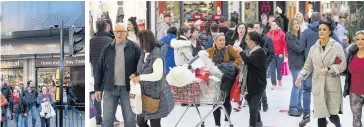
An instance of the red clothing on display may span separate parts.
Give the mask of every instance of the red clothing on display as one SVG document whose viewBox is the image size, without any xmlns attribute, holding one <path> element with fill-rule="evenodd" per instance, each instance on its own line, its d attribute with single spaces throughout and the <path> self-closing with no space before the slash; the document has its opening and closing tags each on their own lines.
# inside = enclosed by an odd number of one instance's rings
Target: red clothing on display
<svg viewBox="0 0 364 127">
<path fill-rule="evenodd" d="M 349 71 L 351 74 L 351 92 L 357 94 L 364 94 L 364 65 L 364 58 L 359 58 L 356 53 L 352 60 L 349 66 Z"/>
<path fill-rule="evenodd" d="M 287 56 L 285 36 L 285 33 L 280 29 L 276 29 L 278 30 L 271 30 L 267 33 L 267 37 L 268 36 L 272 39 L 274 46 L 274 51 L 275 55 L 284 54 Z"/>
</svg>

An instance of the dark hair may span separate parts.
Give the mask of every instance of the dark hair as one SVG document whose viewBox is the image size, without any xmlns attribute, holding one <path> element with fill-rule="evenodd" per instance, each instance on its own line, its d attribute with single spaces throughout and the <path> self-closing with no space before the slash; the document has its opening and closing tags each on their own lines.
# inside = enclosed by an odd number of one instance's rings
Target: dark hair
<svg viewBox="0 0 364 127">
<path fill-rule="evenodd" d="M 239 36 L 237 31 L 240 25 L 243 25 L 244 26 L 246 30 L 245 29 L 245 34 L 243 36 L 243 40 L 241 41 L 245 42 L 245 40 L 247 33 L 247 26 L 243 23 L 238 23 L 238 24 L 235 29 L 232 39 L 235 43 L 236 38 L 237 39 L 238 39 L 238 35 Z"/>
<path fill-rule="evenodd" d="M 210 31 L 216 33 L 219 31 L 219 28 L 217 24 L 215 23 L 214 23 L 210 25 Z"/>
<path fill-rule="evenodd" d="M 235 28 L 236 27 L 236 23 L 234 22 L 230 22 L 229 27 L 230 28 Z"/>
<path fill-rule="evenodd" d="M 247 28 L 254 28 L 254 25 L 251 23 L 250 22 L 247 26 Z"/>
<path fill-rule="evenodd" d="M 127 20 L 130 21 L 134 28 L 135 35 L 137 35 L 139 31 L 136 20 L 136 17 L 131 17 Z"/>
<path fill-rule="evenodd" d="M 175 27 L 170 27 L 167 31 L 167 33 L 171 33 L 177 35 L 177 28 Z"/>
<path fill-rule="evenodd" d="M 275 19 L 272 21 L 273 23 L 274 21 L 279 28 L 280 22 Z M 270 23 L 270 25 L 271 25 L 271 24 Z"/>
<path fill-rule="evenodd" d="M 154 36 L 153 32 L 152 32 L 149 30 L 143 30 L 139 32 L 137 36 L 140 42 L 140 47 L 143 54 L 145 52 L 143 51 L 150 52 L 155 48 L 153 47 L 157 47 L 157 41 Z"/>
<path fill-rule="evenodd" d="M 32 80 L 31 80 L 30 79 L 27 83 L 28 87 L 32 81 L 33 82 Z"/>
<path fill-rule="evenodd" d="M 173 17 L 169 14 L 165 14 L 164 17 L 164 18 L 169 17 Z"/>
<path fill-rule="evenodd" d="M 270 15 L 268 18 L 269 21 L 269 18 L 275 18 L 274 15 Z"/>
<path fill-rule="evenodd" d="M 319 23 L 319 25 L 323 24 L 328 26 L 330 31 L 330 33 L 329 37 L 331 37 L 333 34 L 334 29 L 335 31 L 335 25 L 334 25 L 332 20 L 329 20 L 325 21 L 321 20 Z"/>
<path fill-rule="evenodd" d="M 196 27 L 192 27 L 191 29 L 191 33 L 194 33 L 195 31 L 199 31 Z"/>
<path fill-rule="evenodd" d="M 183 35 L 189 31 L 192 30 L 188 27 L 182 27 L 179 31 L 177 37 L 178 35 L 178 39 L 181 35 Z"/>
<path fill-rule="evenodd" d="M 260 28 L 264 27 L 263 26 L 263 24 L 259 22 L 255 22 L 253 25 L 254 27 L 255 24 L 259 24 Z"/>
<path fill-rule="evenodd" d="M 207 22 L 204 26 L 205 27 L 205 31 L 209 36 L 211 33 L 210 29 L 211 23 L 211 22 Z"/>
<path fill-rule="evenodd" d="M 256 45 L 260 45 L 262 48 L 264 45 L 265 41 L 263 37 L 258 33 L 254 31 L 255 32 L 249 32 L 248 35 L 250 38 L 250 40 L 254 41 L 256 44 Z"/>
<path fill-rule="evenodd" d="M 98 20 L 96 23 L 97 32 L 98 31 L 106 31 L 107 25 L 107 24 L 106 20 Z"/>
</svg>

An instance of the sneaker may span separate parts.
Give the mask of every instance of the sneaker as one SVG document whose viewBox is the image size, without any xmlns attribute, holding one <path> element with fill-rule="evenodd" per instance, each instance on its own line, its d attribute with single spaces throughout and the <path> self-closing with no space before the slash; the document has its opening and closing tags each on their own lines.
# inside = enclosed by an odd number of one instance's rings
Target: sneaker
<svg viewBox="0 0 364 127">
<path fill-rule="evenodd" d="M 288 112 L 288 115 L 291 116 L 295 117 L 299 117 L 303 114 L 300 112 Z"/>
<path fill-rule="evenodd" d="M 263 106 L 263 110 L 265 113 L 268 109 L 268 104 L 267 103 L 263 103 L 262 108 Z"/>
<path fill-rule="evenodd" d="M 280 79 L 278 82 L 279 86 L 282 86 L 282 81 Z"/>
<path fill-rule="evenodd" d="M 239 112 L 241 110 L 241 106 L 236 107 L 238 108 L 234 108 L 235 112 Z"/>
<path fill-rule="evenodd" d="M 271 90 L 274 90 L 276 88 L 276 84 L 272 84 L 272 86 Z"/>
<path fill-rule="evenodd" d="M 263 122 L 257 122 L 256 127 L 263 127 Z"/>
</svg>

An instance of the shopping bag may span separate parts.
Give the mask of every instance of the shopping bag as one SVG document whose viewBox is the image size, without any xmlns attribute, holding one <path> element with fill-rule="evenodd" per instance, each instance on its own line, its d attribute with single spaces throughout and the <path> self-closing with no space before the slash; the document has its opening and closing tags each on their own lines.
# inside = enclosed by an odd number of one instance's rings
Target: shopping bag
<svg viewBox="0 0 364 127">
<path fill-rule="evenodd" d="M 231 90 L 230 95 L 231 98 L 230 98 L 232 102 L 239 102 L 240 98 L 241 90 L 239 83 L 240 72 L 239 70 L 238 75 L 235 81 Z"/>
<path fill-rule="evenodd" d="M 54 109 L 50 103 L 49 102 L 50 112 L 49 117 L 51 117 L 51 118 L 56 116 L 55 110 Z"/>
<path fill-rule="evenodd" d="M 94 102 L 97 101 L 94 96 L 94 92 L 90 92 L 90 104 L 89 102 L 90 106 L 90 119 L 94 117 L 96 117 L 97 113 L 96 109 L 94 105 Z"/>
<path fill-rule="evenodd" d="M 135 114 L 141 114 L 142 112 L 143 107 L 142 106 L 142 100 L 141 87 L 139 83 L 133 83 L 133 81 L 130 81 L 130 91 L 129 93 L 130 103 L 132 110 Z"/>
<path fill-rule="evenodd" d="M 280 72 L 282 76 L 287 76 L 288 74 L 288 63 L 285 61 L 284 61 L 281 66 L 281 72 Z"/>
</svg>

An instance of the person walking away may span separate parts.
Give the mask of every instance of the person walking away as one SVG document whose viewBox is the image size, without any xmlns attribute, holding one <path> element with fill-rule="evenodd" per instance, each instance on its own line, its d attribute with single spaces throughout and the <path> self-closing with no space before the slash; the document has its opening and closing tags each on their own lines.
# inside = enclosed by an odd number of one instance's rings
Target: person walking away
<svg viewBox="0 0 364 127">
<path fill-rule="evenodd" d="M 179 31 L 176 39 L 172 39 L 171 42 L 171 46 L 174 50 L 174 55 L 175 63 L 178 67 L 179 66 L 186 64 L 191 60 L 193 59 L 192 50 L 191 46 L 192 48 L 191 41 L 187 38 L 190 38 L 191 34 L 191 29 L 187 27 L 182 27 L 180 31 Z"/>
<path fill-rule="evenodd" d="M 112 42 L 114 37 L 111 33 L 110 35 L 111 26 L 104 20 L 98 20 L 96 24 L 97 31 L 95 36 L 90 39 L 90 60 L 92 67 L 93 76 L 95 77 L 96 73 L 98 60 L 100 56 L 102 50 L 104 46 Z M 102 111 L 101 106 L 101 102 L 97 101 L 94 101 L 94 105 L 96 109 L 97 114 L 96 117 L 96 125 L 101 125 L 103 120 L 102 119 L 102 115 L 101 117 Z M 101 88 L 101 96 L 102 94 L 103 88 Z M 115 116 L 115 121 L 117 121 Z"/>
<path fill-rule="evenodd" d="M 5 120 L 6 121 L 2 122 L 4 127 L 8 127 L 8 109 L 10 105 L 11 105 L 13 101 L 11 91 L 4 79 L 4 78 L 1 77 L 1 84 L 0 82 L 1 93 L 4 95 L 8 102 L 8 104 L 2 107 L 2 115 L 5 116 Z"/>
<path fill-rule="evenodd" d="M 41 104 L 46 105 L 46 103 L 51 103 L 48 105 L 53 105 L 51 104 L 55 101 L 52 100 L 52 96 L 53 95 L 49 94 L 48 89 L 46 86 L 42 86 L 41 88 L 42 90 L 41 94 L 39 94 L 37 99 L 37 103 L 40 104 L 40 108 L 38 110 L 40 114 L 41 123 L 41 127 L 50 127 L 50 119 L 52 118 L 47 118 L 46 116 L 52 111 L 48 110 L 51 108 L 46 109 L 43 109 L 46 107 L 41 106 L 43 105 Z M 44 114 L 44 116 L 41 115 Z M 52 108 L 54 107 L 50 107 Z"/>
<path fill-rule="evenodd" d="M 176 38 L 177 34 L 177 29 L 176 27 L 172 27 L 168 29 L 167 33 L 168 34 L 159 41 L 162 43 L 163 43 L 162 52 L 166 54 L 162 54 L 166 57 L 164 57 L 165 62 L 165 66 L 164 71 L 166 76 L 169 73 L 170 69 L 176 66 L 175 61 L 174 54 L 174 50 L 172 46 L 171 48 L 171 40 Z"/>
<path fill-rule="evenodd" d="M 172 28 L 171 24 L 172 25 L 171 17 L 173 17 L 169 14 L 165 14 L 164 17 L 164 22 L 162 22 L 159 26 L 157 30 L 158 34 L 157 33 L 158 40 L 161 40 L 161 38 L 167 35 L 167 31 L 171 26 Z"/>
<path fill-rule="evenodd" d="M 194 57 L 199 54 L 197 53 L 202 50 L 204 50 L 204 49 L 201 43 L 201 40 L 198 39 L 199 31 L 196 27 L 192 27 L 191 30 L 191 40 L 192 56 Z"/>
<path fill-rule="evenodd" d="M 285 34 L 278 26 L 279 25 L 277 21 L 275 20 L 273 20 L 270 24 L 271 26 L 271 30 L 266 34 L 271 38 L 272 38 L 274 46 L 274 54 L 275 54 L 270 65 L 270 69 L 272 86 L 272 90 L 274 90 L 276 88 L 277 82 L 277 78 L 278 80 L 278 85 L 281 86 L 282 86 L 282 79 L 281 70 L 281 66 L 284 60 L 284 57 L 287 57 L 286 49 Z"/>
<path fill-rule="evenodd" d="M 36 127 L 37 119 L 39 118 L 38 113 L 37 107 L 38 109 L 39 107 L 39 105 L 37 103 L 38 91 L 36 91 L 34 83 L 31 80 L 27 82 L 27 84 L 28 88 L 22 93 L 22 97 L 24 98 L 24 103 L 25 101 L 26 107 L 28 112 L 26 112 L 27 116 L 24 117 L 24 127 L 28 127 L 28 119 L 31 114 L 32 120 L 32 127 Z"/>
<path fill-rule="evenodd" d="M 67 119 L 68 113 L 69 108 L 67 107 L 72 106 L 71 110 L 75 112 L 81 119 L 82 117 L 82 116 L 81 112 L 74 107 L 75 106 L 77 102 L 77 98 L 73 91 L 72 87 L 68 86 L 70 85 L 68 84 L 65 85 L 66 88 L 67 102 L 65 106 L 64 114 L 66 115 L 63 117 Z"/>
<path fill-rule="evenodd" d="M 161 127 L 161 118 L 167 117 L 174 108 L 174 103 L 172 94 L 171 89 L 169 85 L 165 83 L 165 78 L 163 75 L 163 56 L 161 52 L 159 47 L 157 47 L 157 43 L 155 40 L 153 33 L 149 30 L 142 30 L 138 35 L 138 40 L 141 46 L 142 54 L 138 64 L 138 67 L 136 75 L 130 75 L 131 80 L 135 83 L 139 82 L 142 88 L 143 95 L 154 98 L 158 98 L 160 100 L 158 108 L 156 112 L 151 112 L 143 110 L 143 113 L 137 116 L 137 123 L 139 127 Z M 147 124 L 150 119 L 150 126 Z"/>
<path fill-rule="evenodd" d="M 299 21 L 299 19 L 294 18 L 289 22 L 288 31 L 286 35 L 286 43 L 288 54 L 288 60 L 289 68 L 292 73 L 293 81 L 293 85 L 291 91 L 290 101 L 288 115 L 291 116 L 299 117 L 303 114 L 303 110 L 301 102 L 302 94 L 303 91 L 302 86 L 296 86 L 295 83 L 295 78 L 296 80 L 299 72 L 302 68 L 304 64 L 304 56 L 301 49 L 299 49 L 299 40 L 301 33 L 301 29 Z"/>
<path fill-rule="evenodd" d="M 239 54 L 235 50 L 232 46 L 225 46 L 225 37 L 223 33 L 219 33 L 214 36 L 214 46 L 211 48 L 207 49 L 207 53 L 209 54 L 209 59 L 211 59 L 215 64 L 220 63 L 232 63 L 232 66 L 237 67 L 242 64 L 242 60 Z M 236 72 L 233 78 L 226 75 L 223 76 L 221 83 L 222 88 L 220 89 L 226 93 L 226 97 L 224 102 L 223 105 L 227 112 L 227 115 L 230 116 L 232 108 L 231 106 L 230 97 L 230 92 L 237 75 Z M 221 115 L 221 111 L 218 109 L 213 112 L 216 126 L 219 127 L 221 126 L 221 120 L 220 122 Z M 227 121 L 229 120 L 225 117 L 225 125 L 229 125 Z"/>
<path fill-rule="evenodd" d="M 240 48 L 238 51 L 245 65 L 242 70 L 243 70 L 243 77 L 246 77 L 243 82 L 247 84 L 245 85 L 241 85 L 247 87 L 247 93 L 248 93 L 245 97 L 248 102 L 250 115 L 249 124 L 250 127 L 263 127 L 263 122 L 262 122 L 258 107 L 260 107 L 260 103 L 261 99 L 266 87 L 267 82 L 266 75 L 267 67 L 266 60 L 267 56 L 266 55 L 266 51 L 262 48 L 264 45 L 264 40 L 262 36 L 257 32 L 250 32 L 247 34 L 246 41 L 248 49 L 246 52 L 241 52 L 244 51 Z"/>
<path fill-rule="evenodd" d="M 12 102 L 10 106 L 9 110 L 10 108 L 11 119 L 15 119 L 17 127 L 23 127 L 22 125 L 23 121 L 23 117 L 26 117 L 27 115 L 28 109 L 27 111 L 26 104 L 24 102 L 23 98 L 21 96 L 20 90 L 18 89 L 14 89 L 13 92 L 13 104 Z"/>
<path fill-rule="evenodd" d="M 329 117 L 330 121 L 337 127 L 341 127 L 340 120 L 338 114 L 342 114 L 342 91 L 341 87 L 340 74 L 345 70 L 347 65 L 344 52 L 342 46 L 337 42 L 331 38 L 333 33 L 334 28 L 331 21 L 320 21 L 318 30 L 319 32 L 319 39 L 316 44 L 311 47 L 309 54 L 305 63 L 296 80 L 296 85 L 300 86 L 301 80 L 305 80 L 310 73 L 313 73 L 312 88 L 314 111 L 314 115 L 318 120 L 318 127 L 327 127 L 327 122 L 326 117 Z"/>
<path fill-rule="evenodd" d="M 127 26 L 128 34 L 127 39 L 128 39 L 136 43 L 137 43 L 137 37 L 139 30 L 136 20 L 136 17 L 130 17 L 128 20 Z"/>
<path fill-rule="evenodd" d="M 127 34 L 126 25 L 119 23 L 115 25 L 115 41 L 106 45 L 103 49 L 99 58 L 94 77 L 95 83 L 95 97 L 97 101 L 101 101 L 101 90 L 103 90 L 103 116 L 104 120 L 102 126 L 108 127 L 112 127 L 115 117 L 116 110 L 120 99 L 123 118 L 126 127 L 135 127 L 136 125 L 135 115 L 132 111 L 130 104 L 129 92 L 130 90 L 130 80 L 129 76 L 135 73 L 137 68 L 137 64 L 140 56 L 140 50 L 138 45 L 130 40 L 126 39 Z"/>
<path fill-rule="evenodd" d="M 355 37 L 356 41 L 355 45 L 349 49 L 349 56 L 347 62 L 347 66 L 348 71 L 346 73 L 346 77 L 344 90 L 343 94 L 345 98 L 348 94 L 350 98 L 350 104 L 353 115 L 353 121 L 352 126 L 355 127 L 363 127 L 362 121 L 362 110 L 364 103 L 364 84 L 362 79 L 364 76 L 364 66 L 363 68 L 364 60 L 364 31 L 362 30 L 357 32 Z"/>
</svg>

